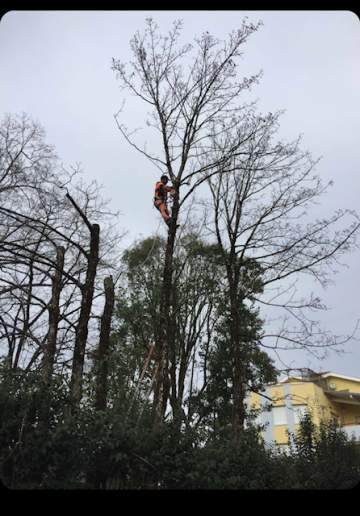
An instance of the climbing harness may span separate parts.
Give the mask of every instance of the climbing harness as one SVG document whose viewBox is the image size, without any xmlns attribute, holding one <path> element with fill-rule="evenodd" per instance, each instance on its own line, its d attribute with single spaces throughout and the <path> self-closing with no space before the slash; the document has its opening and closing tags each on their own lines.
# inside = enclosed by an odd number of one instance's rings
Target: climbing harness
<svg viewBox="0 0 360 516">
<path fill-rule="evenodd" d="M 167 190 L 165 189 L 165 185 L 160 181 L 158 181 L 155 186 L 155 190 L 154 203 L 157 201 L 161 201 L 166 203 L 167 199 Z"/>
<path fill-rule="evenodd" d="M 174 187 L 168 187 L 161 181 L 157 181 L 155 185 L 155 189 L 153 201 L 153 205 L 161 214 L 165 222 L 169 227 L 169 222 L 172 218 L 172 214 L 168 208 L 168 198 L 170 193 L 170 198 L 173 202 L 173 196 L 175 191 Z M 168 176 L 162 176 L 163 178 Z"/>
</svg>

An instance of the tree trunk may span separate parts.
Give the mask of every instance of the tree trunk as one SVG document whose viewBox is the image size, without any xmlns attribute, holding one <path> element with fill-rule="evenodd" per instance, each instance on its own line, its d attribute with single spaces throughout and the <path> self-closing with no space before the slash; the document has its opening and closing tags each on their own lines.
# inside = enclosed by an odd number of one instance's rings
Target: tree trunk
<svg viewBox="0 0 360 516">
<path fill-rule="evenodd" d="M 99 236 L 100 228 L 98 224 L 91 225 L 90 249 L 88 257 L 88 264 L 85 283 L 82 288 L 82 296 L 80 312 L 76 333 L 70 389 L 71 396 L 74 407 L 79 406 L 82 395 L 82 386 L 84 359 L 88 332 L 88 324 L 92 306 L 96 273 L 99 257 Z"/>
<path fill-rule="evenodd" d="M 44 350 L 42 365 L 42 375 L 43 381 L 46 386 L 49 386 L 53 370 L 57 339 L 58 327 L 60 311 L 59 304 L 61 289 L 62 272 L 64 265 L 64 257 L 65 249 L 62 247 L 57 247 L 57 257 L 56 262 L 57 266 L 52 282 L 52 294 L 49 309 L 49 327 L 46 346 Z"/>
<path fill-rule="evenodd" d="M 176 227 L 179 211 L 178 193 L 174 198 L 172 213 L 173 224 L 169 228 L 166 250 L 165 255 L 165 260 L 160 298 L 160 309 L 158 329 L 156 343 L 156 360 L 159 366 L 155 385 L 153 406 L 154 414 L 154 426 L 156 427 L 162 423 L 165 413 L 170 390 L 169 369 L 169 350 L 174 343 L 170 342 L 172 333 L 172 325 L 170 309 L 173 296 L 172 295 L 173 284 L 172 280 L 173 270 L 173 261 L 174 247 L 176 235 Z"/>
<path fill-rule="evenodd" d="M 177 424 L 180 427 L 182 419 L 182 393 L 181 388 L 182 384 L 180 383 L 182 370 L 181 365 L 184 365 L 184 360 L 181 360 L 179 372 L 179 387 L 178 389 L 177 376 L 177 358 L 176 354 L 177 342 L 177 330 L 176 313 L 178 309 L 176 285 L 174 284 L 172 288 L 171 315 L 169 321 L 169 335 L 168 339 L 169 345 L 169 364 L 170 388 L 169 397 L 173 415 L 173 419 Z"/>
<path fill-rule="evenodd" d="M 99 344 L 96 360 L 96 386 L 95 407 L 97 411 L 106 410 L 107 402 L 107 385 L 108 363 L 108 354 L 111 325 L 111 321 L 114 305 L 114 285 L 112 277 L 110 276 L 104 279 L 105 299 L 105 303 L 103 313 L 101 319 L 101 324 Z"/>
<path fill-rule="evenodd" d="M 31 302 L 33 289 L 33 285 L 34 273 L 33 269 L 34 263 L 34 257 L 32 257 L 29 266 L 29 284 L 26 301 L 24 303 L 24 317 L 23 326 L 22 330 L 21 335 L 17 349 L 13 366 L 14 369 L 18 369 L 20 357 L 24 345 L 28 336 L 31 306 L 32 306 Z"/>
<path fill-rule="evenodd" d="M 240 300 L 238 299 L 237 290 L 238 290 L 236 282 L 233 277 L 229 278 L 230 302 L 230 310 L 231 320 L 230 327 L 234 366 L 233 371 L 233 407 L 232 424 L 234 440 L 238 442 L 241 430 L 243 429 L 245 417 L 245 409 L 244 404 L 245 396 L 244 359 L 241 339 L 239 309 Z"/>
<path fill-rule="evenodd" d="M 57 341 L 58 328 L 60 312 L 59 304 L 62 285 L 61 286 L 63 267 L 64 269 L 64 260 L 65 248 L 60 246 L 57 249 L 56 267 L 54 275 L 52 279 L 52 294 L 49 309 L 49 330 L 48 330 L 46 346 L 44 350 L 42 365 L 42 377 L 44 390 L 43 405 L 40 419 L 44 425 L 47 425 L 49 412 L 49 389 L 53 372 Z"/>
</svg>

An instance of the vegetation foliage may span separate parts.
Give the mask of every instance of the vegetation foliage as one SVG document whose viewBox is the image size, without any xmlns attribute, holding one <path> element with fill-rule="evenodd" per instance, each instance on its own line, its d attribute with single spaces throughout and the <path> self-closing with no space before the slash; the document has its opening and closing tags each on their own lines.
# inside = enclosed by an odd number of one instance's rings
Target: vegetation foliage
<svg viewBox="0 0 360 516">
<path fill-rule="evenodd" d="M 126 65 L 115 58 L 112 65 L 123 90 L 132 93 L 148 112 L 147 128 L 160 136 L 158 149 L 150 154 L 133 139 L 134 133 L 115 117 L 121 136 L 163 173 L 170 175 L 174 189 L 172 215 L 174 222 L 164 238 L 156 234 L 135 242 L 123 252 L 117 213 L 111 213 L 98 185 L 82 181 L 79 167 L 64 168 L 52 147 L 46 143 L 44 129 L 28 115 L 4 115 L 0 125 L 0 476 L 6 486 L 17 489 L 212 489 L 349 488 L 360 480 L 359 449 L 334 422 L 324 422 L 318 430 L 306 415 L 287 455 L 267 446 L 262 440 L 255 413 L 246 405 L 246 395 L 277 379 L 279 373 L 268 350 L 305 349 L 317 354 L 346 342 L 324 330 L 307 314 L 326 308 L 319 298 L 296 299 L 296 280 L 307 274 L 324 287 L 338 262 L 338 258 L 355 247 L 359 224 L 357 214 L 339 210 L 327 219 L 309 220 L 308 213 L 327 189 L 314 171 L 318 161 L 301 148 L 301 139 L 286 143 L 277 139 L 281 113 L 258 113 L 255 104 L 241 100 L 261 78 L 261 73 L 243 78 L 239 67 L 244 44 L 262 25 L 244 22 L 222 42 L 205 32 L 191 45 L 180 46 L 181 22 L 177 22 L 165 37 L 152 20 L 147 20 L 145 31 L 131 39 L 132 61 Z M 284 313 L 281 330 L 269 333 L 262 309 L 265 305 L 275 307 Z M 196 203 L 195 192 L 206 191 L 208 197 Z"/>
</svg>

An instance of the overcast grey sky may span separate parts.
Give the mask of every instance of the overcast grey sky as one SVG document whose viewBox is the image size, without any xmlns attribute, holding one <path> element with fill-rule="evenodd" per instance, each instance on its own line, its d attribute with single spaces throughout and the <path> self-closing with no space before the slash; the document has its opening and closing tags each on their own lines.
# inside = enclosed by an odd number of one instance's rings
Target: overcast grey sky
<svg viewBox="0 0 360 516">
<path fill-rule="evenodd" d="M 168 31 L 173 20 L 181 18 L 184 22 L 183 41 L 189 41 L 206 30 L 223 40 L 230 31 L 239 27 L 244 16 L 254 23 L 261 19 L 264 24 L 249 40 L 244 49 L 243 69 L 245 76 L 263 69 L 262 82 L 252 90 L 252 98 L 259 100 L 259 108 L 264 111 L 287 110 L 282 119 L 281 135 L 289 139 L 303 133 L 303 144 L 315 157 L 324 156 L 316 170 L 324 181 L 334 179 L 334 186 L 317 212 L 327 216 L 336 208 L 359 209 L 360 182 L 358 166 L 360 159 L 360 23 L 355 14 L 347 11 L 11 11 L 0 20 L 0 114 L 26 112 L 40 122 L 46 130 L 48 142 L 54 144 L 61 160 L 67 165 L 81 162 L 86 180 L 97 179 L 104 187 L 104 193 L 113 209 L 121 209 L 121 226 L 129 231 L 126 243 L 156 232 L 160 217 L 151 205 L 153 185 L 159 171 L 122 141 L 112 115 L 120 108 L 123 98 L 111 66 L 112 56 L 127 61 L 130 57 L 129 41 L 135 31 L 144 28 L 145 17 L 153 17 L 163 31 Z M 326 328 L 339 335 L 351 332 L 360 316 L 359 294 L 360 288 L 359 270 L 360 254 L 359 250 L 343 260 L 349 266 L 335 277 L 336 284 L 322 292 L 317 285 L 310 288 L 332 309 L 318 317 Z M 294 367 L 306 366 L 360 377 L 360 344 L 356 341 L 346 346 L 347 353 L 340 357 L 332 353 L 325 361 L 319 362 L 302 353 L 283 354 L 283 358 Z M 128 97 L 128 124 L 144 125 L 145 108 Z M 135 202 L 129 191 L 135 191 Z"/>
</svg>

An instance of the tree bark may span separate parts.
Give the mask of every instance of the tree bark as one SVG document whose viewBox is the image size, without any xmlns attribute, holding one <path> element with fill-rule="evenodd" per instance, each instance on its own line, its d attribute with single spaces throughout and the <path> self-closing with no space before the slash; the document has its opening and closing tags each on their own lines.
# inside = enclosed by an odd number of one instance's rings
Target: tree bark
<svg viewBox="0 0 360 516">
<path fill-rule="evenodd" d="M 230 326 L 230 333 L 233 352 L 233 409 L 232 420 L 233 436 L 235 441 L 239 441 L 240 433 L 244 426 L 245 414 L 245 408 L 244 404 L 245 396 L 245 391 L 244 387 L 245 383 L 244 358 L 244 350 L 242 349 L 241 334 L 240 328 L 241 323 L 239 315 L 239 307 L 241 302 L 238 295 L 238 285 L 232 273 L 228 279 L 229 280 L 230 300 L 230 315 L 231 319 Z"/>
<path fill-rule="evenodd" d="M 96 369 L 97 373 L 96 378 L 96 384 L 95 407 L 97 411 L 106 410 L 107 402 L 107 386 L 108 364 L 108 354 L 111 325 L 111 321 L 114 305 L 114 285 L 112 275 L 104 279 L 105 299 L 105 303 L 103 313 L 101 319 L 101 324 L 99 344 L 96 360 Z"/>
<path fill-rule="evenodd" d="M 57 258 L 56 262 L 57 266 L 52 281 L 52 294 L 49 309 L 49 327 L 46 345 L 44 352 L 42 364 L 42 376 L 44 384 L 48 387 L 51 381 L 51 377 L 53 372 L 54 360 L 56 349 L 58 327 L 60 312 L 59 303 L 61 291 L 61 287 L 62 273 L 64 265 L 64 255 L 65 251 L 64 247 L 57 247 Z"/>
<path fill-rule="evenodd" d="M 60 246 L 57 249 L 56 267 L 54 275 L 52 279 L 52 293 L 50 303 L 48 308 L 49 314 L 49 326 L 46 344 L 44 351 L 42 363 L 42 368 L 43 395 L 41 400 L 40 417 L 41 424 L 47 429 L 49 419 L 50 397 L 50 389 L 53 372 L 57 341 L 58 328 L 60 313 L 60 308 L 59 304 L 62 285 L 62 273 L 64 266 L 64 259 L 65 251 L 64 247 Z"/>
<path fill-rule="evenodd" d="M 173 277 L 173 263 L 174 247 L 176 235 L 176 227 L 179 211 L 179 198 L 177 193 L 174 197 L 172 213 L 173 224 L 169 228 L 168 236 L 165 255 L 165 260 L 160 298 L 160 308 L 156 347 L 156 360 L 159 366 L 155 384 L 153 405 L 154 417 L 154 428 L 158 427 L 162 422 L 165 414 L 170 390 L 169 367 L 169 351 L 174 344 L 171 340 L 172 332 L 171 307 L 172 301 Z"/>
<path fill-rule="evenodd" d="M 99 236 L 100 228 L 98 224 L 92 224 L 90 235 L 90 249 L 88 257 L 88 264 L 85 283 L 82 288 L 82 295 L 80 313 L 76 332 L 71 381 L 70 388 L 70 393 L 74 407 L 79 406 L 82 394 L 82 386 L 84 359 L 88 332 L 88 324 L 92 306 L 96 273 L 99 257 Z"/>
</svg>

